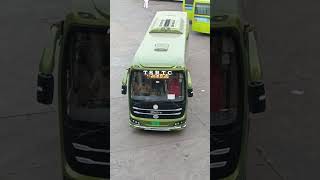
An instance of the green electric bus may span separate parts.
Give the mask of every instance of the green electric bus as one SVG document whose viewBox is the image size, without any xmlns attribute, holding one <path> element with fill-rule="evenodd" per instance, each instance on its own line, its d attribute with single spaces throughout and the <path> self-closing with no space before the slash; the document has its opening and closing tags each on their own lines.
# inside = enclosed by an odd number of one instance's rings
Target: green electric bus
<svg viewBox="0 0 320 180">
<path fill-rule="evenodd" d="M 198 32 L 203 33 L 210 34 L 210 0 L 194 0 L 193 9 L 192 28 L 192 30 Z"/>
<path fill-rule="evenodd" d="M 110 116 L 109 111 L 110 107 L 109 102 L 109 60 L 110 52 L 109 41 L 110 37 L 109 32 L 109 2 L 102 0 L 76 0 L 73 4 L 73 9 L 62 21 L 52 24 L 52 46 L 44 49 L 41 61 L 39 67 L 37 97 L 38 102 L 45 104 L 52 104 L 54 91 L 54 69 L 57 68 L 58 99 L 57 103 L 61 148 L 61 161 L 63 177 L 64 180 L 101 180 L 110 178 L 109 133 L 109 122 Z"/>
<path fill-rule="evenodd" d="M 131 127 L 147 130 L 162 131 L 180 130 L 186 128 L 187 108 L 188 97 L 193 97 L 193 92 L 190 73 L 186 66 L 189 33 L 189 25 L 186 12 L 165 11 L 157 12 L 143 40 L 134 57 L 132 65 L 126 72 L 122 82 L 122 94 L 126 94 L 128 88 L 129 110 L 129 123 Z"/>
<path fill-rule="evenodd" d="M 194 0 L 183 0 L 182 7 L 183 11 L 186 12 L 187 12 L 188 18 L 190 21 L 192 20 L 193 16 L 193 8 Z"/>
<path fill-rule="evenodd" d="M 239 0 L 215 0 L 211 20 L 211 32 L 214 36 L 211 36 L 211 73 L 210 84 L 211 88 L 210 97 L 210 110 L 210 172 L 213 180 L 246 180 L 246 168 L 249 126 L 249 113 L 260 113 L 265 111 L 266 105 L 266 98 L 263 79 L 262 78 L 262 71 L 259 58 L 254 29 L 252 25 L 246 24 L 241 13 L 241 5 Z"/>
</svg>

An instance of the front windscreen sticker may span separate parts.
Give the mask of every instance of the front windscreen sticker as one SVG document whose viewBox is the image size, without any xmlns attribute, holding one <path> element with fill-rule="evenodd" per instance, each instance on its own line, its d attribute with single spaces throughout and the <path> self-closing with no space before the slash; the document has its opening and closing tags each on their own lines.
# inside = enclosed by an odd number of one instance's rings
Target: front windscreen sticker
<svg viewBox="0 0 320 180">
<path fill-rule="evenodd" d="M 169 79 L 169 75 L 170 76 L 172 75 L 172 71 L 151 71 L 151 70 L 149 71 L 145 70 L 143 71 L 145 76 L 150 79 Z"/>
<path fill-rule="evenodd" d="M 167 97 L 169 100 L 174 100 L 175 98 L 175 94 L 168 94 Z"/>
</svg>

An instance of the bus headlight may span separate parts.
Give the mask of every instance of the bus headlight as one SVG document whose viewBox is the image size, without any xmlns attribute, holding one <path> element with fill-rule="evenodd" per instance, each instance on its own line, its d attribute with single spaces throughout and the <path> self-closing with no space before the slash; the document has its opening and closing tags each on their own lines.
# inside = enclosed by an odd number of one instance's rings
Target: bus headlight
<svg viewBox="0 0 320 180">
<path fill-rule="evenodd" d="M 139 124 L 137 125 L 141 124 L 137 121 L 133 119 L 131 119 L 131 122 L 134 124 Z"/>
<path fill-rule="evenodd" d="M 178 121 L 177 123 L 176 121 L 174 125 L 177 126 L 181 125 L 185 123 L 185 121 Z"/>
</svg>

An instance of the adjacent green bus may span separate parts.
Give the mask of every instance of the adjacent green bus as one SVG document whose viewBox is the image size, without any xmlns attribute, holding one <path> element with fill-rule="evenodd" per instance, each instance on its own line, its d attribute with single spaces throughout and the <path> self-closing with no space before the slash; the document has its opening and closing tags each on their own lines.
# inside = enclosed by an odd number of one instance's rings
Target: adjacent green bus
<svg viewBox="0 0 320 180">
<path fill-rule="evenodd" d="M 186 63 L 188 56 L 189 22 L 188 24 L 187 13 L 183 12 L 167 11 L 157 12 L 143 40 L 134 57 L 132 65 L 126 72 L 122 82 L 122 94 L 127 94 L 128 89 L 129 113 L 129 125 L 134 128 L 158 131 L 165 131 L 180 130 L 186 127 L 188 97 L 193 97 L 193 92 L 190 73 L 187 68 Z"/>
<path fill-rule="evenodd" d="M 192 30 L 198 32 L 203 33 L 210 34 L 210 0 L 194 0 L 193 9 L 192 26 Z"/>
<path fill-rule="evenodd" d="M 210 122 L 210 172 L 212 179 L 219 180 L 246 180 L 246 169 L 249 127 L 249 113 L 260 113 L 265 111 L 266 105 L 266 98 L 261 66 L 256 43 L 255 34 L 253 26 L 245 23 L 241 11 L 240 0 L 215 0 L 211 21 L 211 33 L 214 33 L 211 37 L 211 79 L 210 108 L 211 113 Z"/>
<path fill-rule="evenodd" d="M 73 3 L 73 9 L 62 21 L 52 24 L 52 46 L 44 49 L 42 58 L 39 67 L 37 95 L 38 102 L 44 104 L 52 104 L 54 91 L 54 69 L 57 68 L 58 99 L 57 103 L 61 148 L 61 161 L 63 177 L 64 180 L 104 180 L 110 178 L 109 133 L 110 106 L 109 93 L 109 66 L 110 52 L 109 41 L 110 37 L 109 30 L 109 3 L 104 0 L 78 0 Z"/>
<path fill-rule="evenodd" d="M 187 12 L 188 18 L 190 21 L 192 20 L 193 16 L 193 8 L 194 0 L 183 0 L 182 7 L 183 11 L 186 12 Z"/>
</svg>

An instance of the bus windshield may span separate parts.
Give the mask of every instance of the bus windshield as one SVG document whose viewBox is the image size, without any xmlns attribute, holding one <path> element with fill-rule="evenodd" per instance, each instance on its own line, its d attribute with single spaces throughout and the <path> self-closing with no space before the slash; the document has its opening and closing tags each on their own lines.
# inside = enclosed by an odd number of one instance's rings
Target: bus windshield
<svg viewBox="0 0 320 180">
<path fill-rule="evenodd" d="M 167 71 L 133 71 L 131 77 L 131 97 L 133 100 L 152 101 L 180 101 L 184 100 L 185 89 L 184 76 L 183 72 Z"/>
<path fill-rule="evenodd" d="M 210 16 L 210 4 L 198 3 L 196 3 L 195 6 L 195 14 L 199 15 L 203 15 Z"/>
<path fill-rule="evenodd" d="M 229 124 L 236 121 L 240 102 L 241 91 L 240 85 L 241 75 L 240 71 L 238 47 L 234 38 L 229 34 L 216 33 L 215 37 L 213 37 L 211 48 L 212 55 L 211 56 L 212 60 L 211 67 L 211 109 L 213 121 L 212 120 L 213 125 L 221 126 Z"/>
<path fill-rule="evenodd" d="M 109 111 L 109 66 L 107 61 L 108 59 L 108 38 L 106 32 L 84 31 L 77 31 L 71 34 L 68 55 L 67 78 L 67 114 L 70 119 L 89 122 L 95 122 L 106 123 Z"/>
<path fill-rule="evenodd" d="M 194 0 L 185 0 L 185 4 L 189 4 L 193 5 Z"/>
</svg>

